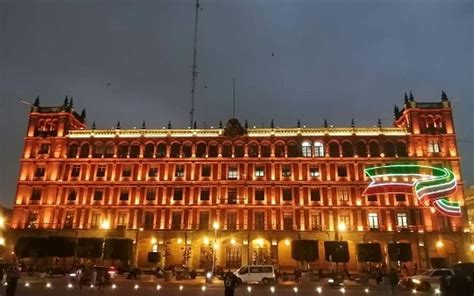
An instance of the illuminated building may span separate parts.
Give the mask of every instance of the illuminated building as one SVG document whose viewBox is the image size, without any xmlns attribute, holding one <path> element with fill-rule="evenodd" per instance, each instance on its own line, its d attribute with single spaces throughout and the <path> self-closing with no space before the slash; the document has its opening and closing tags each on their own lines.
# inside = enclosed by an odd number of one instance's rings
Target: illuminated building
<svg viewBox="0 0 474 296">
<path fill-rule="evenodd" d="M 394 108 L 394 127 L 383 127 L 380 122 L 373 127 L 333 127 L 325 121 L 323 127 L 290 127 L 250 128 L 233 118 L 224 127 L 175 129 L 169 124 L 167 128 L 159 129 L 140 128 L 122 129 L 119 122 L 114 129 L 96 129 L 95 124 L 87 128 L 84 114 L 76 114 L 69 103 L 56 107 L 43 107 L 37 102 L 31 110 L 15 200 L 12 226 L 18 236 L 34 235 L 42 231 L 58 230 L 56 234 L 75 236 L 104 236 L 103 223 L 107 224 L 106 236 L 131 238 L 137 242 L 136 260 L 140 266 L 151 266 L 147 261 L 148 252 L 159 251 L 162 265 L 181 263 L 184 256 L 193 268 L 209 268 L 214 245 L 217 251 L 217 266 L 237 267 L 248 262 L 277 264 L 282 268 L 292 268 L 297 264 L 290 256 L 291 241 L 298 239 L 319 240 L 319 258 L 314 268 L 326 268 L 330 264 L 324 260 L 323 241 L 339 239 L 348 241 L 350 254 L 349 269 L 357 269 L 356 246 L 362 242 L 379 242 L 386 258 L 388 242 L 408 242 L 411 246 L 414 261 L 421 269 L 426 268 L 430 257 L 443 256 L 452 262 L 463 260 L 469 244 L 467 218 L 465 214 L 460 164 L 450 102 L 444 93 L 440 102 L 424 103 L 406 97 L 403 109 Z M 450 217 L 440 214 L 434 207 L 422 205 L 412 193 L 380 193 L 363 195 L 371 181 L 365 172 L 366 168 L 392 164 L 413 164 L 450 169 L 454 174 L 457 190 L 450 193 L 449 200 L 460 202 L 462 217 Z M 413 182 L 411 175 L 402 176 L 405 182 Z M 383 176 L 381 181 L 390 181 L 391 176 Z M 444 247 L 436 247 L 441 239 Z"/>
</svg>

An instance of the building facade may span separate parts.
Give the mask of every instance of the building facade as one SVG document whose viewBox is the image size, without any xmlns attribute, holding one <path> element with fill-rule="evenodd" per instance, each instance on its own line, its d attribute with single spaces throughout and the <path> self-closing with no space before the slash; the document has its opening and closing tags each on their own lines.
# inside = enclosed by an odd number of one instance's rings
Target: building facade
<svg viewBox="0 0 474 296">
<path fill-rule="evenodd" d="M 284 268 L 294 268 L 298 263 L 291 258 L 291 241 L 299 239 L 318 240 L 319 258 L 314 268 L 329 268 L 331 263 L 324 260 L 324 240 L 342 240 L 348 242 L 350 257 L 348 269 L 358 268 L 356 248 L 360 242 L 377 242 L 381 244 L 385 261 L 387 261 L 387 244 L 395 242 L 408 242 L 413 252 L 412 263 L 423 269 L 429 267 L 429 257 L 444 257 L 453 262 L 466 259 L 470 244 L 463 195 L 463 183 L 450 102 L 444 95 L 440 102 L 426 103 L 406 98 L 402 110 L 395 106 L 393 127 L 384 127 L 379 123 L 373 127 L 333 127 L 326 123 L 318 129 L 299 125 L 291 128 L 250 128 L 231 118 L 224 127 L 202 129 L 198 128 L 178 129 L 171 128 L 155 129 L 142 128 L 122 129 L 119 122 L 114 129 L 96 129 L 95 124 L 88 128 L 85 122 L 85 112 L 80 116 L 69 102 L 57 107 L 42 107 L 37 100 L 31 110 L 13 211 L 12 226 L 17 237 L 52 233 L 80 237 L 121 237 L 133 239 L 135 246 L 133 261 L 140 266 L 153 266 L 147 261 L 149 252 L 158 252 L 161 265 L 186 263 L 194 268 L 208 268 L 215 250 L 216 266 L 235 268 L 247 263 L 272 263 Z M 461 217 L 451 217 L 439 214 L 433 207 L 424 205 L 411 193 L 386 193 L 363 195 L 370 181 L 364 169 L 375 166 L 407 163 L 448 168 L 453 171 L 457 182 L 457 190 L 449 199 L 459 202 L 463 211 Z"/>
</svg>

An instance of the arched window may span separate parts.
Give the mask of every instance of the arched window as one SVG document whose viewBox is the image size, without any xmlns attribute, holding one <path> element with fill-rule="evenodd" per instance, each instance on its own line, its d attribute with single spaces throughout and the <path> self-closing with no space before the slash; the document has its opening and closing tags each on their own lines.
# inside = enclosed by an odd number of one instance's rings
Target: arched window
<svg viewBox="0 0 474 296">
<path fill-rule="evenodd" d="M 196 157 L 205 157 L 206 155 L 206 144 L 204 143 L 199 143 L 198 145 L 197 143 L 196 152 Z"/>
<path fill-rule="evenodd" d="M 232 145 L 229 143 L 227 143 L 223 145 L 222 152 L 222 156 L 225 157 L 232 157 Z"/>
<path fill-rule="evenodd" d="M 353 157 L 354 155 L 354 153 L 353 148 L 351 143 L 347 142 L 343 142 L 342 145 L 342 153 L 343 157 Z"/>
<path fill-rule="evenodd" d="M 297 144 L 293 142 L 292 142 L 287 145 L 288 152 L 287 150 L 288 156 L 289 157 L 297 157 L 299 156 L 299 152 Z"/>
<path fill-rule="evenodd" d="M 80 153 L 79 157 L 82 158 L 87 158 L 89 155 L 90 147 L 89 149 L 89 144 L 83 144 L 80 148 Z"/>
<path fill-rule="evenodd" d="M 170 157 L 174 158 L 178 158 L 180 157 L 181 149 L 181 145 L 179 143 L 175 143 L 171 145 L 171 148 Z"/>
<path fill-rule="evenodd" d="M 251 143 L 248 147 L 248 153 L 249 157 L 258 157 L 258 145 L 255 143 Z"/>
<path fill-rule="evenodd" d="M 396 145 L 396 151 L 398 156 L 401 157 L 406 157 L 408 156 L 407 147 L 405 143 L 401 142 L 397 142 Z"/>
<path fill-rule="evenodd" d="M 320 142 L 314 142 L 314 156 L 319 157 L 325 157 L 324 144 Z"/>
<path fill-rule="evenodd" d="M 218 145 L 215 143 L 213 143 L 209 145 L 208 157 L 218 157 Z"/>
<path fill-rule="evenodd" d="M 310 142 L 305 142 L 307 141 L 303 142 L 301 146 L 302 148 L 302 156 L 305 157 L 311 157 L 312 155 L 311 150 L 311 146 L 312 146 Z"/>
<path fill-rule="evenodd" d="M 153 158 L 154 154 L 154 144 L 150 143 L 146 144 L 144 151 L 144 158 Z"/>
<path fill-rule="evenodd" d="M 285 147 L 283 143 L 279 143 L 275 145 L 275 156 L 278 157 L 285 157 Z"/>
<path fill-rule="evenodd" d="M 112 158 L 114 155 L 114 143 L 110 143 L 110 142 L 106 144 L 104 153 L 104 157 L 107 158 Z"/>
<path fill-rule="evenodd" d="M 264 157 L 270 157 L 271 155 L 271 146 L 269 144 L 265 143 L 266 144 L 262 144 L 261 149 L 261 156 Z"/>
<path fill-rule="evenodd" d="M 245 152 L 244 145 L 241 143 L 239 143 L 235 145 L 234 150 L 235 148 L 234 155 L 236 157 L 243 157 L 245 156 Z"/>
<path fill-rule="evenodd" d="M 191 144 L 186 144 L 182 147 L 182 151 L 183 157 L 190 158 L 188 157 L 192 157 L 192 148 Z"/>
<path fill-rule="evenodd" d="M 68 147 L 67 157 L 70 158 L 76 158 L 79 148 L 77 144 L 73 144 Z"/>
<path fill-rule="evenodd" d="M 384 153 L 385 157 L 395 157 L 395 147 L 393 143 L 388 141 L 384 143 Z"/>
<path fill-rule="evenodd" d="M 380 150 L 379 146 L 377 142 L 372 141 L 369 145 L 370 156 L 373 157 L 380 157 Z"/>
<path fill-rule="evenodd" d="M 335 142 L 331 142 L 330 144 L 329 142 L 329 156 L 332 157 L 338 157 L 340 156 L 339 145 L 339 144 Z"/>
<path fill-rule="evenodd" d="M 127 158 L 128 152 L 128 150 L 129 148 L 127 143 L 123 143 L 119 145 L 118 154 L 117 156 L 120 158 Z"/>
<path fill-rule="evenodd" d="M 131 145 L 130 150 L 130 158 L 138 158 L 140 155 L 140 145 L 137 143 L 135 143 Z"/>
<path fill-rule="evenodd" d="M 157 158 L 161 158 L 166 157 L 167 153 L 167 147 L 165 143 L 159 143 L 157 147 L 156 156 Z"/>
<path fill-rule="evenodd" d="M 367 147 L 365 143 L 361 141 L 358 141 L 356 145 L 356 152 L 359 157 L 367 157 Z"/>
<path fill-rule="evenodd" d="M 96 142 L 98 143 L 94 143 L 92 156 L 94 157 L 92 158 L 101 158 L 103 156 L 104 152 L 104 144 L 101 142 Z"/>
</svg>

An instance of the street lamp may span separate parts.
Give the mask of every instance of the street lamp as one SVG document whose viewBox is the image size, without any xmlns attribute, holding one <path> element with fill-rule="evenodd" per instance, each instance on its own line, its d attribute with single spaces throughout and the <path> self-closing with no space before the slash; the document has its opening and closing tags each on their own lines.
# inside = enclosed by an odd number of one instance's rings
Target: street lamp
<svg viewBox="0 0 474 296">
<path fill-rule="evenodd" d="M 342 234 L 340 238 L 339 236 L 339 232 L 343 233 L 344 232 L 347 230 L 347 227 L 345 223 L 344 222 L 340 222 L 338 225 L 336 235 L 336 240 L 340 240 L 341 239 L 342 241 Z"/>
<path fill-rule="evenodd" d="M 216 251 L 217 247 L 217 231 L 218 231 L 220 227 L 219 222 L 215 221 L 213 224 L 214 234 L 214 239 L 213 250 L 212 255 L 213 253 L 212 262 L 212 274 L 214 274 L 215 270 Z"/>
<path fill-rule="evenodd" d="M 110 221 L 106 220 L 103 220 L 101 224 L 101 229 L 105 230 L 105 232 L 110 229 Z M 102 256 L 101 261 L 102 259 L 102 264 L 104 263 L 105 251 L 105 239 L 106 235 L 103 236 L 102 245 Z"/>
</svg>

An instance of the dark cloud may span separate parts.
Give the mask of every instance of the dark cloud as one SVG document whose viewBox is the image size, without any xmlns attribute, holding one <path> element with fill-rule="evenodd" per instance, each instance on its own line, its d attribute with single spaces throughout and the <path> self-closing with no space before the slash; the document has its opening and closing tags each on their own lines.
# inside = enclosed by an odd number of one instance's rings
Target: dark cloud
<svg viewBox="0 0 474 296">
<path fill-rule="evenodd" d="M 272 117 L 279 126 L 295 125 L 298 118 L 306 125 L 320 126 L 325 118 L 334 125 L 349 125 L 352 117 L 358 125 L 373 125 L 379 116 L 385 125 L 390 125 L 393 104 L 400 103 L 403 92 L 411 89 L 420 100 L 439 100 L 441 88 L 454 100 L 454 113 L 463 162 L 464 177 L 470 185 L 474 182 L 473 123 L 473 5 L 471 1 L 378 1 L 338 0 L 334 1 L 256 0 L 202 0 L 200 15 L 196 119 L 201 127 L 204 121 L 210 126 L 229 117 L 232 111 L 232 78 L 237 77 L 237 116 L 253 125 L 269 124 Z M 171 120 L 174 126 L 187 126 L 190 98 L 194 1 L 24 1 L 0 0 L 0 126 L 2 133 L 0 164 L 0 202 L 10 205 L 14 195 L 20 157 L 27 120 L 27 106 L 17 103 L 16 95 L 33 98 L 39 93 L 44 104 L 60 104 L 66 94 L 73 95 L 78 109 L 87 108 L 89 120 L 95 120 L 99 127 L 112 127 L 119 119 L 123 126 L 139 126 L 144 119 L 149 127 L 161 127 Z"/>
</svg>

